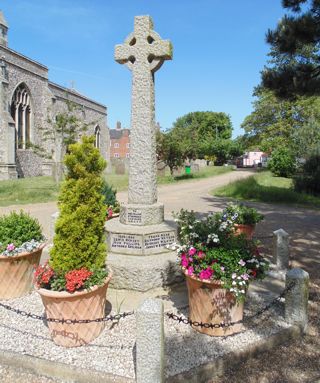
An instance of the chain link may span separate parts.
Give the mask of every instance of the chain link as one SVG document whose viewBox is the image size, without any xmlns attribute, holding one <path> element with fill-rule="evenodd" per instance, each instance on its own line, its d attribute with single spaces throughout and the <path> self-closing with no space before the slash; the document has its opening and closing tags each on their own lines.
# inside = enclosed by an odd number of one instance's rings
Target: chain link
<svg viewBox="0 0 320 383">
<path fill-rule="evenodd" d="M 292 290 L 296 282 L 293 282 L 285 288 L 280 295 L 275 298 L 268 304 L 254 314 L 250 316 L 245 317 L 244 319 L 233 322 L 221 323 L 205 323 L 196 321 L 192 321 L 190 318 L 186 318 L 182 316 L 179 316 L 173 313 L 166 313 L 169 319 L 171 319 L 180 323 L 186 324 L 191 326 L 205 328 L 226 328 L 242 323 L 249 321 L 258 317 L 267 311 L 273 306 L 279 302 L 286 294 L 288 292 Z"/>
<path fill-rule="evenodd" d="M 133 310 L 130 312 L 126 312 L 119 314 L 111 315 L 100 318 L 92 319 L 68 319 L 48 318 L 43 315 L 39 315 L 27 312 L 23 310 L 17 309 L 6 304 L 0 303 L 0 307 L 1 307 L 7 310 L 15 313 L 24 317 L 50 322 L 66 324 L 84 324 L 95 322 L 120 321 L 119 320 L 127 317 L 134 314 Z"/>
</svg>

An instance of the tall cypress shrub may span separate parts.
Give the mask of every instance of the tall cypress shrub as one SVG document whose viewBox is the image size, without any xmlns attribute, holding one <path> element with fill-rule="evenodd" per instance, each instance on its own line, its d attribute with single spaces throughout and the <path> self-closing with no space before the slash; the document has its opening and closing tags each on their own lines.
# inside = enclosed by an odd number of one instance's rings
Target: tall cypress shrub
<svg viewBox="0 0 320 383">
<path fill-rule="evenodd" d="M 106 247 L 104 239 L 105 208 L 103 195 L 101 193 L 103 182 L 102 173 L 106 166 L 106 162 L 102 157 L 98 149 L 94 147 L 94 137 L 89 137 L 83 136 L 81 143 L 76 143 L 69 146 L 69 153 L 65 156 L 64 160 L 67 170 L 66 177 L 62 185 L 58 201 L 60 214 L 56 223 L 53 247 L 50 253 L 50 266 L 57 272 L 65 273 L 71 270 L 78 269 L 85 267 L 88 269 L 99 269 L 104 267 L 106 255 Z"/>
</svg>

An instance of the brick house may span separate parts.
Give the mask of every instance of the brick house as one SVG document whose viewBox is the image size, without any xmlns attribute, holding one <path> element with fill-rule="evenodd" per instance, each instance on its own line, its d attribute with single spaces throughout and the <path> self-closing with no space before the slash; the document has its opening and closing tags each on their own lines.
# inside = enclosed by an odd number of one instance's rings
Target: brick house
<svg viewBox="0 0 320 383">
<path fill-rule="evenodd" d="M 110 159 L 117 158 L 129 158 L 130 156 L 130 129 L 124 128 L 121 127 L 121 123 L 117 121 L 116 128 L 117 129 L 110 129 Z"/>
</svg>

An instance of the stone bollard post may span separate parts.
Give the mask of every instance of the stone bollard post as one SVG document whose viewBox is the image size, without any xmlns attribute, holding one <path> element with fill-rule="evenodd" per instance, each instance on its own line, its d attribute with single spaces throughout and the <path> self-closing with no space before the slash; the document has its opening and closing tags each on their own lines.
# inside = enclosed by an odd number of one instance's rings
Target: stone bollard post
<svg viewBox="0 0 320 383">
<path fill-rule="evenodd" d="M 273 232 L 273 254 L 274 262 L 276 265 L 278 270 L 285 270 L 289 268 L 289 234 L 285 231 L 282 229 L 280 229 Z"/>
<path fill-rule="evenodd" d="M 164 316 L 163 302 L 161 300 L 153 299 L 146 299 L 136 311 L 137 332 L 136 349 L 136 383 L 164 383 Z"/>
<path fill-rule="evenodd" d="M 286 287 L 290 286 L 291 283 L 295 283 L 294 284 L 293 288 L 286 293 L 285 298 L 285 318 L 288 323 L 293 324 L 300 324 L 305 332 L 308 321 L 308 307 L 309 285 L 309 274 L 302 269 L 295 268 L 290 270 L 286 274 Z"/>
</svg>

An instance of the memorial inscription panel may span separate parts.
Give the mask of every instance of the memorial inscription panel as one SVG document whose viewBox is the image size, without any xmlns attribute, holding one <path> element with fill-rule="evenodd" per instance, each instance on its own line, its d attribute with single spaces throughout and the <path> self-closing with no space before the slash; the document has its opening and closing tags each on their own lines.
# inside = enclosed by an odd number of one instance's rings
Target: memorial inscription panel
<svg viewBox="0 0 320 383">
<path fill-rule="evenodd" d="M 142 221 L 142 212 L 139 210 L 131 210 L 133 211 L 128 211 L 127 216 L 127 222 L 130 223 L 141 223 Z"/>
<path fill-rule="evenodd" d="M 114 234 L 112 238 L 112 240 L 111 247 L 115 248 L 130 249 L 142 249 L 142 242 L 141 237 L 137 235 L 125 234 Z"/>
<path fill-rule="evenodd" d="M 151 249 L 162 248 L 175 242 L 175 237 L 174 233 L 170 232 L 166 232 L 164 233 L 153 234 L 147 235 L 145 237 L 145 249 Z"/>
</svg>

